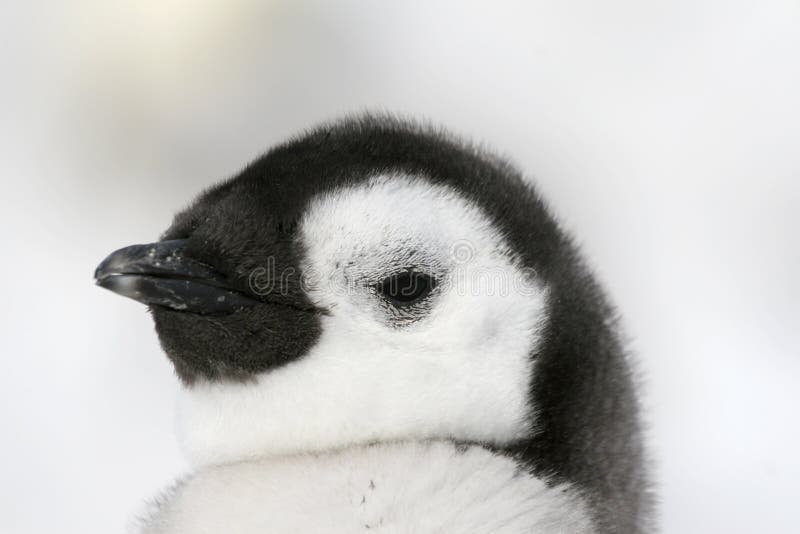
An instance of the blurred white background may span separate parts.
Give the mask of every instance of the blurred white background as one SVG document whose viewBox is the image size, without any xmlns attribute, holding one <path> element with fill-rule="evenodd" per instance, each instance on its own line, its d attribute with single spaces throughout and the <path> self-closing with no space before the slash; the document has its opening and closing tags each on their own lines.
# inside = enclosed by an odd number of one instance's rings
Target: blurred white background
<svg viewBox="0 0 800 534">
<path fill-rule="evenodd" d="M 20 2 L 0 7 L 0 150 L 2 249 L 2 366 L 0 374 L 0 532 L 120 532 L 141 503 L 186 469 L 172 435 L 172 406 L 177 385 L 143 306 L 92 286 L 92 269 L 111 249 L 156 238 L 177 210 L 202 188 L 232 174 L 272 144 L 319 121 L 364 109 L 383 109 L 429 118 L 508 155 L 532 178 L 579 241 L 623 313 L 632 345 L 641 360 L 664 533 L 799 533 L 800 354 L 800 1 L 640 0 L 469 3 L 285 2 L 167 0 L 108 2 L 97 0 L 45 5 Z"/>
</svg>

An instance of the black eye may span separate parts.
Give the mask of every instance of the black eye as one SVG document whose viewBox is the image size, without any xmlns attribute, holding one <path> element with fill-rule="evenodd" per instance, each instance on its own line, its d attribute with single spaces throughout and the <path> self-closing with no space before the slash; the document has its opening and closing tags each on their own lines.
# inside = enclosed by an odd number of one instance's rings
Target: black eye
<svg viewBox="0 0 800 534">
<path fill-rule="evenodd" d="M 423 299 L 432 291 L 435 286 L 435 279 L 429 275 L 420 272 L 408 271 L 391 276 L 382 281 L 377 287 L 377 291 L 383 296 L 397 305 L 407 305 L 412 304 Z"/>
</svg>

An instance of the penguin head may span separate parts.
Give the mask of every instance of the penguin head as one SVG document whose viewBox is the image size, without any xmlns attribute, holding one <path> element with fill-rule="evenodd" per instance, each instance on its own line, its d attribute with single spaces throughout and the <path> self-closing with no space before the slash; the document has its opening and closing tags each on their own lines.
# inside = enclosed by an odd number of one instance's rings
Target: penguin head
<svg viewBox="0 0 800 534">
<path fill-rule="evenodd" d="M 334 449 L 358 443 L 410 439 L 448 439 L 503 447 L 529 440 L 542 427 L 536 383 L 549 373 L 560 330 L 553 321 L 567 315 L 558 308 L 576 297 L 563 282 L 576 269 L 571 247 L 531 187 L 507 164 L 437 131 L 386 118 L 364 117 L 327 125 L 271 150 L 236 176 L 207 191 L 179 215 L 158 243 L 128 247 L 112 254 L 97 269 L 98 284 L 150 305 L 160 341 L 183 383 L 178 409 L 179 436 L 189 457 L 199 464 L 231 461 L 254 456 Z M 560 399 L 575 389 L 574 376 L 548 382 L 551 397 Z M 578 364 L 566 354 L 555 365 L 568 366 Z"/>
</svg>

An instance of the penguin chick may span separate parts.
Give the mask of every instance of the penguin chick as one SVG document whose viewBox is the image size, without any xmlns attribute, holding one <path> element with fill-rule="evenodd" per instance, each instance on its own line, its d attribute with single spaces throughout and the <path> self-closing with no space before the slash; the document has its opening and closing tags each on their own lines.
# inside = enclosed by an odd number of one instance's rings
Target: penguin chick
<svg viewBox="0 0 800 534">
<path fill-rule="evenodd" d="M 270 151 L 234 177 L 205 192 L 176 218 L 158 243 L 121 248 L 96 269 L 97 284 L 149 305 L 162 346 L 183 383 L 178 406 L 178 438 L 196 472 L 161 499 L 142 525 L 142 532 L 490 532 L 644 532 L 650 528 L 650 504 L 635 388 L 613 310 L 569 240 L 530 185 L 508 163 L 463 144 L 443 132 L 388 117 L 362 116 L 323 126 Z"/>
</svg>

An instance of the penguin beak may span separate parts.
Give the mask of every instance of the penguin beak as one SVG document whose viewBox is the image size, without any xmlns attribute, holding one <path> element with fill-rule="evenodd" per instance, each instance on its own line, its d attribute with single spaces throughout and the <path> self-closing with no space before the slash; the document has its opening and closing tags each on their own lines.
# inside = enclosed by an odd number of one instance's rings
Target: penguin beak
<svg viewBox="0 0 800 534">
<path fill-rule="evenodd" d="M 228 286 L 225 277 L 207 265 L 184 255 L 186 240 L 178 239 L 142 245 L 135 245 L 117 250 L 100 263 L 95 272 L 95 284 L 148 305 L 161 306 L 181 311 L 205 314 L 222 314 L 231 313 L 260 302 Z"/>
</svg>

